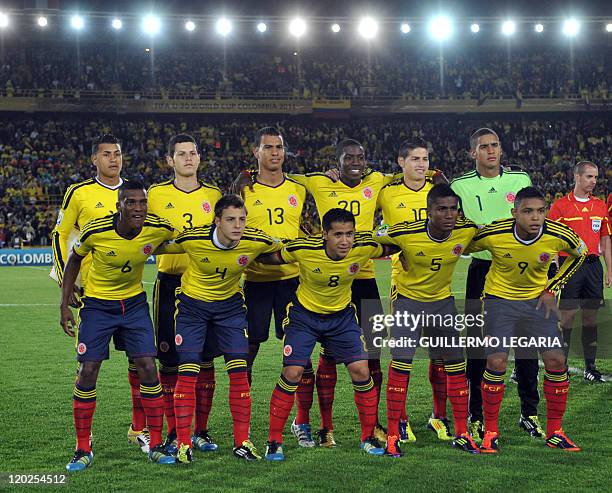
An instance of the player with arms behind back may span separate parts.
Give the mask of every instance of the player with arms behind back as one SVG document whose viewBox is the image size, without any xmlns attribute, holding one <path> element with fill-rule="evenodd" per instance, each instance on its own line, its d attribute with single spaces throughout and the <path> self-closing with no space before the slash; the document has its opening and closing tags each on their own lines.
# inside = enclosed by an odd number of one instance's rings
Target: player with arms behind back
<svg viewBox="0 0 612 493">
<path fill-rule="evenodd" d="M 483 453 L 498 453 L 498 417 L 504 393 L 504 378 L 510 345 L 503 342 L 517 335 L 518 325 L 522 326 L 526 334 L 536 339 L 545 366 L 544 391 L 547 405 L 546 446 L 571 451 L 581 450 L 564 434 L 562 420 L 566 408 L 569 386 L 567 363 L 558 327 L 558 311 L 555 296 L 581 265 L 586 255 L 586 244 L 568 227 L 546 218 L 546 202 L 541 193 L 533 187 L 526 187 L 517 193 L 512 212 L 513 218 L 495 222 L 481 229 L 469 246 L 468 251 L 490 250 L 492 257 L 492 264 L 486 278 L 483 306 L 485 336 L 502 342 L 498 345 L 492 344 L 486 348 L 487 356 L 486 367 L 481 386 L 484 404 L 485 432 L 481 447 Z M 570 256 L 552 279 L 548 280 L 548 269 L 554 257 L 563 250 Z"/>
<path fill-rule="evenodd" d="M 89 254 L 92 260 L 79 314 L 77 346 L 77 359 L 80 365 L 73 393 L 73 406 L 77 443 L 75 455 L 66 467 L 68 471 L 80 471 L 90 466 L 93 460 L 90 438 L 93 416 L 96 404 L 96 383 L 102 361 L 109 358 L 109 342 L 114 333 L 120 333 L 128 355 L 132 360 L 139 374 L 141 399 L 150 433 L 149 457 L 152 461 L 165 464 L 174 463 L 175 459 L 162 445 L 163 408 L 162 389 L 158 379 L 154 357 L 156 353 L 153 329 L 142 281 L 144 266 L 148 258 L 159 245 L 173 236 L 174 231 L 168 222 L 147 212 L 147 197 L 142 183 L 131 181 L 120 185 L 117 213 L 90 222 L 84 227 L 65 268 L 62 288 L 61 313 L 61 325 L 68 336 L 75 337 L 75 323 L 69 304 L 82 261 Z"/>
<path fill-rule="evenodd" d="M 179 134 L 170 139 L 166 159 L 167 163 L 174 171 L 174 179 L 149 187 L 149 207 L 150 211 L 169 221 L 178 232 L 196 227 L 208 225 L 213 222 L 215 205 L 221 196 L 221 191 L 216 187 L 199 180 L 197 175 L 200 162 L 200 154 L 196 141 L 191 135 Z M 189 255 L 160 255 L 158 259 L 158 272 L 154 290 L 153 305 L 154 321 L 160 366 L 159 375 L 163 389 L 164 407 L 168 430 L 167 443 L 176 445 L 176 422 L 174 414 L 174 390 L 178 376 L 178 359 L 174 337 L 174 316 L 176 300 L 175 291 L 181 286 L 181 277 L 189 263 Z M 196 403 L 194 433 L 192 439 L 193 446 L 200 451 L 214 451 L 218 448 L 208 431 L 208 418 L 212 404 L 216 384 L 213 357 L 219 355 L 215 352 L 211 339 L 204 349 L 201 366 L 196 385 Z"/>
</svg>

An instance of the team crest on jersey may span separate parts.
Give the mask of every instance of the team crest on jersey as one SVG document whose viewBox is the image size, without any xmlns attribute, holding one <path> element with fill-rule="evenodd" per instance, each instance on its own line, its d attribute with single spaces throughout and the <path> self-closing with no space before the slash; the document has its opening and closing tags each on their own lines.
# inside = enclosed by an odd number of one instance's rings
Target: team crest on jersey
<svg viewBox="0 0 612 493">
<path fill-rule="evenodd" d="M 169 345 L 166 341 L 162 341 L 159 345 L 159 350 L 164 353 L 169 351 Z"/>
<path fill-rule="evenodd" d="M 541 253 L 539 257 L 539 261 L 542 263 L 546 263 L 550 260 L 551 256 L 549 253 Z"/>
<path fill-rule="evenodd" d="M 182 345 L 183 339 L 182 335 L 178 334 L 176 334 L 175 337 L 175 342 L 176 346 L 178 346 Z"/>
<path fill-rule="evenodd" d="M 143 247 L 143 253 L 148 256 L 149 254 L 150 256 L 153 251 L 153 246 L 152 244 L 148 244 Z"/>
<path fill-rule="evenodd" d="M 460 256 L 462 253 L 464 248 L 462 244 L 458 244 L 454 246 L 452 250 L 453 255 L 458 256 Z"/>
<path fill-rule="evenodd" d="M 351 274 L 356 274 L 360 269 L 359 263 L 353 263 L 349 266 L 348 271 Z"/>
<path fill-rule="evenodd" d="M 601 219 L 592 219 L 591 224 L 592 222 L 592 231 L 596 233 L 600 231 L 602 223 Z"/>
<path fill-rule="evenodd" d="M 289 205 L 293 208 L 297 207 L 298 203 L 298 200 L 296 196 L 292 194 L 288 196 L 288 201 Z"/>
<path fill-rule="evenodd" d="M 80 355 L 82 355 L 86 353 L 87 349 L 86 345 L 82 342 L 78 344 L 77 349 L 77 353 Z"/>
<path fill-rule="evenodd" d="M 364 198 L 368 199 L 368 200 L 372 198 L 373 194 L 373 192 L 371 188 L 369 187 L 367 187 L 363 189 L 363 194 Z"/>
<path fill-rule="evenodd" d="M 292 346 L 290 345 L 285 345 L 283 349 L 283 352 L 284 356 L 288 357 L 289 356 L 292 354 Z"/>
<path fill-rule="evenodd" d="M 246 255 L 242 255 L 238 257 L 237 261 L 238 265 L 243 266 L 247 265 L 249 261 L 249 257 Z"/>
<path fill-rule="evenodd" d="M 202 203 L 202 210 L 207 214 L 211 212 L 212 208 L 211 209 L 211 204 L 207 201 L 206 201 Z"/>
<path fill-rule="evenodd" d="M 516 195 L 514 193 L 510 192 L 508 192 L 505 197 L 507 202 L 510 203 L 514 203 Z"/>
</svg>

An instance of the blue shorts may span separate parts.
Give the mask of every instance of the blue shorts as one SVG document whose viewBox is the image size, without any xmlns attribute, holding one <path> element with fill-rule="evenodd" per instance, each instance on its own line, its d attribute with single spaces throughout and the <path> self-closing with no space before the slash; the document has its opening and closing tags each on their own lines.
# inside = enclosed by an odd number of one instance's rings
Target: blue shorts
<svg viewBox="0 0 612 493">
<path fill-rule="evenodd" d="M 209 338 L 214 338 L 217 349 L 226 357 L 234 358 L 239 357 L 245 358 L 248 353 L 248 337 L 246 308 L 242 294 L 238 293 L 225 300 L 207 302 L 190 297 L 180 292 L 177 296 L 177 302 L 175 316 L 175 342 L 178 355 L 179 363 L 198 362 L 205 345 Z"/>
<path fill-rule="evenodd" d="M 545 318 L 545 307 L 541 305 L 540 310 L 536 310 L 538 298 L 527 300 L 510 300 L 494 296 L 486 293 L 483 301 L 484 317 L 484 336 L 491 338 L 496 338 L 485 350 L 487 355 L 503 352 L 507 352 L 511 349 L 518 347 L 509 344 L 510 338 L 519 336 L 525 343 L 532 344 L 528 347 L 541 353 L 551 350 L 563 351 L 562 337 L 557 316 L 551 311 L 549 318 Z M 537 359 L 537 352 L 533 352 Z"/>
<path fill-rule="evenodd" d="M 358 324 L 354 305 L 350 305 L 337 313 L 326 315 L 309 311 L 297 302 L 293 302 L 288 305 L 286 318 L 283 324 L 284 329 L 283 366 L 306 366 L 316 343 L 320 342 L 337 362 L 349 364 L 355 361 L 368 359 L 365 349 L 361 330 Z"/>
<path fill-rule="evenodd" d="M 161 364 L 167 367 L 176 367 L 178 364 L 178 355 L 176 351 L 175 340 L 174 318 L 176 302 L 176 291 L 181 285 L 181 275 L 172 275 L 158 272 L 153 295 L 153 319 L 156 336 L 156 341 L 158 350 L 157 357 Z M 201 358 L 202 361 L 209 361 L 221 355 L 215 343 L 215 338 L 210 333 L 206 340 Z"/>
<path fill-rule="evenodd" d="M 80 322 L 78 331 L 77 348 L 77 358 L 78 362 L 91 361 L 101 361 L 109 358 L 109 343 L 115 333 L 123 343 L 129 358 L 150 357 L 155 357 L 157 352 L 155 347 L 154 332 L 146 296 L 144 292 L 125 300 L 106 300 L 89 297 L 83 297 L 83 305 L 79 311 Z"/>
<path fill-rule="evenodd" d="M 453 296 L 440 300 L 425 302 L 410 299 L 398 294 L 392 305 L 392 311 L 394 315 L 401 314 L 398 324 L 393 324 L 390 329 L 391 351 L 392 359 L 407 360 L 412 360 L 418 347 L 423 343 L 427 345 L 430 359 L 441 359 L 449 361 L 464 360 L 463 350 L 458 345 L 458 338 L 460 334 L 460 328 L 455 326 L 457 312 Z M 413 325 L 414 319 L 404 318 L 403 314 L 417 316 L 417 325 Z"/>
</svg>

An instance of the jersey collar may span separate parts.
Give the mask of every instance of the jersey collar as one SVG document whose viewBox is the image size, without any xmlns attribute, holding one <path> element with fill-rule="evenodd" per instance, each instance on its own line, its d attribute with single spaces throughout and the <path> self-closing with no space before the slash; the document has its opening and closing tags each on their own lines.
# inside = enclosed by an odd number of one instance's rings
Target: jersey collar
<svg viewBox="0 0 612 493">
<path fill-rule="evenodd" d="M 213 225 L 211 229 L 210 238 L 211 243 L 218 249 L 222 251 L 227 251 L 235 249 L 239 244 L 240 240 L 233 246 L 231 247 L 226 247 L 222 246 L 218 240 L 217 235 L 217 228 L 215 224 L 213 222 Z"/>
<path fill-rule="evenodd" d="M 497 178 L 502 176 L 504 171 L 503 168 L 504 167 L 500 165 L 500 171 L 498 176 L 491 178 L 485 178 L 488 179 L 492 179 Z M 482 175 L 479 172 L 477 168 L 475 168 L 475 172 L 476 176 L 480 179 L 483 179 Z"/>
<path fill-rule="evenodd" d="M 514 238 L 520 243 L 527 246 L 536 243 L 543 235 L 545 231 L 546 225 L 546 223 L 542 226 L 537 236 L 533 240 L 529 240 L 527 241 L 520 238 L 516 232 L 516 221 L 514 221 L 513 224 L 512 230 Z"/>
<path fill-rule="evenodd" d="M 430 232 L 429 231 L 429 219 L 426 219 L 425 222 L 426 233 L 429 238 L 433 241 L 437 243 L 442 243 L 448 240 L 452 235 L 452 230 L 446 238 L 441 239 L 437 239 L 431 236 Z"/>
<path fill-rule="evenodd" d="M 94 181 L 101 186 L 107 189 L 112 190 L 118 190 L 119 187 L 123 184 L 124 180 L 120 177 L 119 182 L 116 186 L 112 186 L 106 185 L 100 181 L 98 179 L 96 175 L 94 178 Z"/>
</svg>

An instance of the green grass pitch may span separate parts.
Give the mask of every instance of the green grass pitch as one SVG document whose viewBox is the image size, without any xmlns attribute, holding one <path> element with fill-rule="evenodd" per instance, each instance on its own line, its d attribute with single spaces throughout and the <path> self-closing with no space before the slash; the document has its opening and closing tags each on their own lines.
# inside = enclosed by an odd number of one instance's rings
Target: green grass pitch
<svg viewBox="0 0 612 493">
<path fill-rule="evenodd" d="M 130 395 L 126 375 L 127 361 L 123 353 L 113 352 L 110 360 L 103 364 L 98 384 L 98 403 L 94 418 L 95 458 L 92 469 L 70 476 L 62 491 L 271 491 L 275 492 L 328 491 L 498 491 L 503 485 L 517 491 L 609 491 L 612 450 L 609 424 L 612 418 L 612 384 L 595 386 L 584 383 L 580 375 L 573 375 L 565 428 L 584 451 L 572 454 L 548 449 L 542 442 L 531 439 L 518 429 L 519 402 L 515 386 L 509 383 L 501 414 L 501 453 L 496 456 L 472 456 L 456 451 L 424 428 L 432 408 L 426 361 L 416 361 L 408 393 L 408 411 L 418 442 L 404 447 L 404 458 L 368 457 L 358 449 L 358 420 L 348 373 L 340 366 L 334 409 L 335 433 L 339 446 L 335 449 L 299 449 L 289 431 L 285 432 L 285 463 L 241 463 L 231 455 L 231 425 L 228 404 L 228 382 L 221 360 L 217 360 L 217 390 L 210 421 L 211 433 L 220 444 L 220 451 L 208 455 L 196 453 L 196 462 L 190 467 L 160 466 L 149 463 L 138 448 L 126 444 L 126 433 L 130 423 Z M 73 341 L 64 335 L 59 325 L 59 290 L 47 276 L 47 267 L 19 267 L 0 269 L 0 327 L 0 417 L 0 473 L 63 473 L 74 447 L 71 394 L 76 366 Z M 262 453 L 267 436 L 269 398 L 281 368 L 281 345 L 272 338 L 261 350 L 254 373 L 252 420 L 252 439 Z M 462 302 L 467 262 L 462 259 L 454 280 L 459 306 Z M 388 292 L 389 264 L 385 261 L 376 262 L 381 294 Z M 609 344 L 612 327 L 609 305 L 601 311 L 600 332 Z M 154 266 L 147 266 L 145 277 L 149 294 L 155 274 Z M 310 418 L 315 429 L 319 423 L 316 398 Z M 2 474 L 0 491 L 24 489 L 10 486 Z M 602 369 L 610 374 L 612 365 L 609 359 L 601 362 Z M 539 414 L 545 417 L 545 403 L 542 395 Z M 580 366 L 580 359 L 572 359 L 570 365 Z M 606 298 L 612 298 L 612 290 L 606 290 Z M 381 411 L 384 424 L 384 396 Z"/>
</svg>

